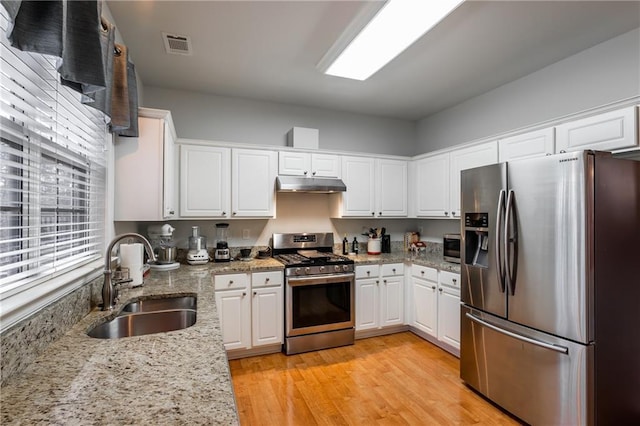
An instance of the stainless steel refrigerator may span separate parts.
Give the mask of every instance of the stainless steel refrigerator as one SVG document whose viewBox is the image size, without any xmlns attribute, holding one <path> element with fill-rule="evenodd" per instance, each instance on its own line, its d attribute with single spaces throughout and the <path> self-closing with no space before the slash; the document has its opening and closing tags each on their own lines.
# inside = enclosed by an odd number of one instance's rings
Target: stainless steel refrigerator
<svg viewBox="0 0 640 426">
<path fill-rule="evenodd" d="M 640 424 L 640 258 L 640 162 L 616 159 L 607 153 L 584 151 L 504 163 L 462 171 L 461 177 L 461 252 L 462 285 L 460 370 L 462 379 L 470 386 L 527 423 L 537 425 Z"/>
</svg>

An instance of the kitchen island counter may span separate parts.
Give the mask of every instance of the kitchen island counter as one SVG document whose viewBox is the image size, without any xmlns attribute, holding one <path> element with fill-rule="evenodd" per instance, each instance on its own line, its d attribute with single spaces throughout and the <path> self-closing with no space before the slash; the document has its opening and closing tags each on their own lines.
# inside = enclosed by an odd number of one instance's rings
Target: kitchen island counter
<svg viewBox="0 0 640 426">
<path fill-rule="evenodd" d="M 212 263 L 200 266 L 181 265 L 179 269 L 171 271 L 152 271 L 142 287 L 122 291 L 120 301 L 112 312 L 103 312 L 95 308 L 63 336 L 50 345 L 25 371 L 9 380 L 2 388 L 0 418 L 2 424 L 218 424 L 231 425 L 238 424 L 238 416 L 228 363 L 224 347 L 216 308 L 212 275 L 217 273 L 283 269 L 283 265 L 272 259 L 220 264 Z M 85 333 L 94 326 L 115 317 L 127 303 L 143 298 L 164 297 L 174 295 L 197 295 L 197 320 L 194 326 L 172 332 L 117 339 L 93 339 Z"/>
</svg>

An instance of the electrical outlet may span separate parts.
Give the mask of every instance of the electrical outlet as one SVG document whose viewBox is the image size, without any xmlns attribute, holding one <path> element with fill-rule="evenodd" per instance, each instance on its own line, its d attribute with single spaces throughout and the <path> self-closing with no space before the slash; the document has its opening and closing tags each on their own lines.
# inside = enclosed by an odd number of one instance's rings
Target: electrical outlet
<svg viewBox="0 0 640 426">
<path fill-rule="evenodd" d="M 243 229 L 242 232 L 242 238 L 243 240 L 247 240 L 250 239 L 250 230 L 248 229 Z"/>
</svg>

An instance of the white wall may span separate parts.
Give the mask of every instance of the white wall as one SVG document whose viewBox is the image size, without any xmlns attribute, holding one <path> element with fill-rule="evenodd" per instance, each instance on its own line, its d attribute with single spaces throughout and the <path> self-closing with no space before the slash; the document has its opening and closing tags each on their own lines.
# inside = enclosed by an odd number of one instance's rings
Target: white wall
<svg viewBox="0 0 640 426">
<path fill-rule="evenodd" d="M 336 111 L 238 98 L 218 96 L 202 93 L 145 86 L 144 99 L 145 107 L 171 110 L 177 134 L 180 138 L 209 140 L 279 146 L 286 146 L 286 133 L 293 127 L 306 127 L 319 129 L 319 149 L 397 155 L 413 155 L 416 137 L 416 123 L 412 121 L 349 113 Z"/>
<path fill-rule="evenodd" d="M 640 29 L 636 29 L 564 59 L 529 75 L 419 121 L 415 154 L 423 153 L 533 125 L 541 122 L 635 96 L 640 95 Z"/>
</svg>

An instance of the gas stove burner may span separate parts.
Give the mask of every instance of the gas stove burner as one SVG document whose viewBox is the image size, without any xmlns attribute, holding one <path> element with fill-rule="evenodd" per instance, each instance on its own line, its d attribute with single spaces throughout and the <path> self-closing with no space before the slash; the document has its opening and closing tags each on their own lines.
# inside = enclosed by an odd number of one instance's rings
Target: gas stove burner
<svg viewBox="0 0 640 426">
<path fill-rule="evenodd" d="M 314 234 L 304 233 L 302 234 L 273 234 L 273 258 L 279 261 L 285 265 L 285 272 L 286 276 L 301 275 L 311 275 L 345 273 L 354 272 L 354 261 L 344 256 L 333 254 L 333 234 L 327 233 L 318 233 Z"/>
</svg>

